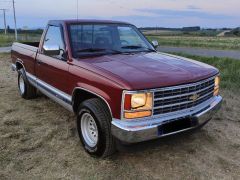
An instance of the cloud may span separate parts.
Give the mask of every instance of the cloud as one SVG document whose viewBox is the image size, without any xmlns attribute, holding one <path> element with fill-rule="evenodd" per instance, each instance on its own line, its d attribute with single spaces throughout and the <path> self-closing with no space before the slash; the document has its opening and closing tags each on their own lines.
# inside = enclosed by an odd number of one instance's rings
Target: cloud
<svg viewBox="0 0 240 180">
<path fill-rule="evenodd" d="M 187 8 L 189 10 L 201 10 L 201 8 L 193 5 L 188 5 Z"/>
<path fill-rule="evenodd" d="M 195 10 L 180 10 L 162 9 L 135 9 L 140 12 L 149 13 L 153 15 L 151 16 L 166 17 L 171 18 L 188 17 L 193 17 L 205 19 L 215 19 L 222 18 L 220 19 L 234 18 L 234 16 L 227 15 L 207 12 L 201 11 L 200 12 L 200 8 L 197 12 L 195 8 Z M 191 8 L 193 8 L 192 6 Z"/>
<path fill-rule="evenodd" d="M 208 27 L 217 28 L 230 27 L 234 28 L 240 25 L 237 22 L 238 18 L 233 18 L 227 19 L 229 18 L 223 19 L 219 18 L 205 19 L 197 17 L 180 17 L 180 16 L 172 18 L 165 16 L 166 17 L 156 16 L 151 16 L 153 17 L 147 16 L 116 16 L 111 18 L 113 20 L 117 20 L 122 21 L 129 22 L 137 26 L 138 27 L 162 27 L 179 28 L 191 26 L 200 26 L 203 28 L 210 28 Z"/>
<path fill-rule="evenodd" d="M 165 26 L 169 27 L 182 26 L 190 26 L 199 25 L 205 27 L 219 27 L 224 26 L 228 27 L 239 26 L 240 12 L 239 10 L 240 2 L 239 0 L 215 0 L 206 1 L 208 0 L 148 0 L 91 0 L 85 1 L 79 1 L 78 14 L 78 18 L 113 19 L 122 20 L 131 22 L 139 26 Z M 44 0 L 38 1 L 26 0 L 16 0 L 16 7 L 17 23 L 18 27 L 26 26 L 33 27 L 43 27 L 49 19 L 72 19 L 77 17 L 77 7 L 76 0 L 71 1 L 67 0 Z M 12 11 L 7 11 L 7 23 L 12 27 L 14 22 L 13 19 L 13 15 Z"/>
</svg>

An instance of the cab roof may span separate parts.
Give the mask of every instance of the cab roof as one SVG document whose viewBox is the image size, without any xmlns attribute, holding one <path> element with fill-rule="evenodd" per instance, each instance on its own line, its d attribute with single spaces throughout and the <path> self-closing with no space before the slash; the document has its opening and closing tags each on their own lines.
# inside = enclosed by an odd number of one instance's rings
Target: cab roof
<svg viewBox="0 0 240 180">
<path fill-rule="evenodd" d="M 50 25 L 53 25 L 58 26 L 56 25 L 71 24 L 75 24 L 79 23 L 79 24 L 83 23 L 84 25 L 84 23 L 91 24 L 119 24 L 132 25 L 129 23 L 120 21 L 104 20 L 87 19 L 73 19 L 71 20 L 51 20 L 47 23 Z"/>
</svg>

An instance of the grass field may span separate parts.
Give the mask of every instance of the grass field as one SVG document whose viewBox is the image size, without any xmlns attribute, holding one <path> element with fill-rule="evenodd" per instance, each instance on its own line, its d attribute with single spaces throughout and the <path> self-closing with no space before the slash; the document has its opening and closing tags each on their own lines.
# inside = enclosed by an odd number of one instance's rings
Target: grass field
<svg viewBox="0 0 240 180">
<path fill-rule="evenodd" d="M 36 99 L 27 101 L 20 98 L 18 94 L 16 73 L 10 70 L 10 54 L 0 54 L 0 179 L 93 179 L 192 179 L 240 179 L 240 98 L 239 85 L 240 83 L 239 72 L 240 61 L 227 59 L 194 57 L 194 58 L 207 63 L 215 65 L 220 68 L 222 77 L 221 93 L 224 98 L 223 106 L 221 110 L 214 119 L 207 124 L 203 129 L 190 133 L 182 134 L 154 141 L 139 144 L 128 147 L 122 147 L 119 153 L 115 154 L 112 158 L 103 160 L 89 157 L 84 151 L 79 141 L 75 126 L 75 119 L 74 115 L 44 96 L 40 96 Z"/>
<path fill-rule="evenodd" d="M 160 46 L 163 45 L 168 46 L 187 47 L 197 47 L 204 48 L 221 49 L 236 50 L 240 50 L 240 37 L 210 37 L 204 36 L 206 37 L 198 36 L 146 36 L 151 40 L 156 40 L 158 41 Z"/>
<path fill-rule="evenodd" d="M 145 35 L 152 36 L 195 36 L 199 37 L 200 36 L 211 37 L 216 36 L 224 31 L 221 30 L 219 31 L 213 30 L 208 30 L 192 31 L 188 31 L 188 32 L 180 30 L 141 30 Z"/>
<path fill-rule="evenodd" d="M 40 34 L 18 34 L 18 41 L 21 42 L 30 42 L 39 41 L 41 36 Z M 3 35 L 5 34 L 0 34 L 0 47 L 12 46 L 11 45 L 14 41 L 15 43 L 15 35 L 13 34 Z"/>
<path fill-rule="evenodd" d="M 187 36 L 180 31 L 161 31 L 161 33 L 155 33 L 151 31 L 147 31 L 143 33 L 145 33 L 148 39 L 153 40 L 158 40 L 160 46 L 167 46 L 188 47 L 195 47 L 206 48 L 219 49 L 236 50 L 240 50 L 240 37 L 216 37 L 216 32 L 208 32 L 205 36 L 201 36 L 199 35 L 201 34 L 192 32 L 191 35 Z M 19 42 L 39 41 L 41 36 L 41 34 L 36 34 L 32 33 L 34 34 L 19 34 Z M 0 34 L 0 47 L 9 46 L 15 41 L 15 37 L 14 34 L 10 34 L 6 36 L 2 34 Z"/>
<path fill-rule="evenodd" d="M 225 58 L 209 57 L 202 57 L 198 56 L 190 55 L 179 53 L 173 53 L 176 55 L 183 56 L 191 59 L 195 59 L 202 62 L 212 65 L 217 68 L 219 69 L 221 77 L 221 88 L 223 89 L 230 90 L 236 92 L 240 92 L 239 90 L 240 88 L 240 61 L 236 60 L 233 60 L 229 58 Z"/>
</svg>

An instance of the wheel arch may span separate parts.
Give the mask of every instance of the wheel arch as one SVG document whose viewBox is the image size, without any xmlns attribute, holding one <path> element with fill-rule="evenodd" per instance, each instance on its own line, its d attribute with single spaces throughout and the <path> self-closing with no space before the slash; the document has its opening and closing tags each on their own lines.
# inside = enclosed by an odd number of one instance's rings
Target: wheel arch
<svg viewBox="0 0 240 180">
<path fill-rule="evenodd" d="M 16 65 L 16 69 L 17 71 L 23 68 L 26 73 L 25 68 L 22 62 L 21 62 L 17 60 L 15 64 Z"/>
<path fill-rule="evenodd" d="M 72 95 L 72 104 L 74 113 L 77 113 L 79 105 L 80 105 L 80 103 L 88 99 L 93 98 L 98 98 L 102 100 L 106 105 L 108 109 L 111 116 L 112 118 L 113 116 L 112 111 L 110 106 L 108 102 L 103 96 L 99 95 L 99 94 L 87 89 L 81 87 L 78 87 L 74 88 Z"/>
</svg>

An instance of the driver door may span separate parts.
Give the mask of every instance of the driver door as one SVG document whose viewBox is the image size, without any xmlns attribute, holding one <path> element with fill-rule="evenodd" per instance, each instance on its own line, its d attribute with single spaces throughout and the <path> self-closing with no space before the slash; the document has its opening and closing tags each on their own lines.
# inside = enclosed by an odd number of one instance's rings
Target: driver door
<svg viewBox="0 0 240 180">
<path fill-rule="evenodd" d="M 63 32 L 62 27 L 49 25 L 46 33 L 41 52 L 38 53 L 36 59 L 36 67 L 35 67 L 38 85 L 39 86 L 43 86 L 40 88 L 43 88 L 51 93 L 54 89 L 54 88 L 60 91 L 60 93 L 63 92 L 67 93 L 67 88 L 68 70 L 69 66 L 65 57 L 65 46 Z M 60 50 L 59 54 L 51 55 L 45 52 L 44 48 L 53 47 L 54 45 L 54 47 L 58 46 Z M 58 96 L 58 93 L 53 95 Z"/>
</svg>

